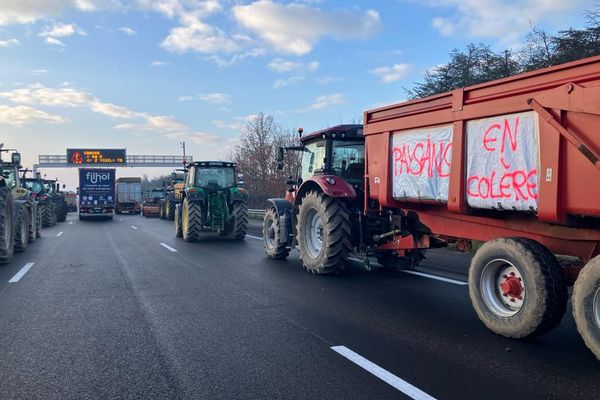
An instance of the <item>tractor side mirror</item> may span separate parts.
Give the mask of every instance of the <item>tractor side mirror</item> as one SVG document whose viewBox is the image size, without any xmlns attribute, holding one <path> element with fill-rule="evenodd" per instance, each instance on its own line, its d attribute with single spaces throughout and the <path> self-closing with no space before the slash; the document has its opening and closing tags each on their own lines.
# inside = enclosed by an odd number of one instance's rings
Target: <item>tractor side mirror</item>
<svg viewBox="0 0 600 400">
<path fill-rule="evenodd" d="M 63 184 L 62 187 L 64 189 L 66 189 L 66 184 Z"/>
<path fill-rule="evenodd" d="M 244 175 L 242 173 L 238 173 L 237 176 L 237 185 L 240 186 L 244 185 Z"/>
<path fill-rule="evenodd" d="M 61 187 L 60 183 L 57 183 L 56 186 L 56 192 L 60 192 Z"/>
<path fill-rule="evenodd" d="M 11 161 L 13 165 L 21 166 L 21 154 L 17 152 L 14 153 L 12 153 L 11 157 Z"/>
<path fill-rule="evenodd" d="M 282 147 L 278 147 L 277 152 L 277 170 L 283 170 L 284 164 L 284 148 Z"/>
</svg>

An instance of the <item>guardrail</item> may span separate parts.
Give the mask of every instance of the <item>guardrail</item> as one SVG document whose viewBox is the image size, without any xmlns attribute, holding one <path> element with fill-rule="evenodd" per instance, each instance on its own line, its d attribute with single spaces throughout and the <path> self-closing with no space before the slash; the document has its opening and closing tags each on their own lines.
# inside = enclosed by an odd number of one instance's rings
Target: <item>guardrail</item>
<svg viewBox="0 0 600 400">
<path fill-rule="evenodd" d="M 267 210 L 261 209 L 248 209 L 248 214 L 249 218 L 254 219 L 263 219 L 265 214 L 265 211 Z"/>
</svg>

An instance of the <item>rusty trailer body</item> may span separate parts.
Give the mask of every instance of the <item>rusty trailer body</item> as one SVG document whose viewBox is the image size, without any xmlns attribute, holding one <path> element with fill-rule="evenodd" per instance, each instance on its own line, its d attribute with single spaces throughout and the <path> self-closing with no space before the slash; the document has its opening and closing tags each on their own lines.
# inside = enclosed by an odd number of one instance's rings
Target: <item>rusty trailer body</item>
<svg viewBox="0 0 600 400">
<path fill-rule="evenodd" d="M 403 212 L 414 211 L 420 220 L 433 234 L 448 238 L 487 241 L 501 237 L 526 237 L 542 244 L 555 253 L 576 256 L 587 262 L 600 252 L 600 57 L 595 57 L 404 103 L 367 111 L 364 116 L 367 160 L 365 175 L 365 212 L 402 208 Z"/>
</svg>

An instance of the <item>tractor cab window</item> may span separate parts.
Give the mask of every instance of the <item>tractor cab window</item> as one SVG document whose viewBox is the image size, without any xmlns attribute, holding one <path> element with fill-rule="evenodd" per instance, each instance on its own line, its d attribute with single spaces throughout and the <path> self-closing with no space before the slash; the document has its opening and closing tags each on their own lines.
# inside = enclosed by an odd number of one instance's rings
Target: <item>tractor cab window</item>
<svg viewBox="0 0 600 400">
<path fill-rule="evenodd" d="M 364 142 L 344 141 L 333 141 L 332 156 L 332 168 L 335 174 L 350 180 L 356 180 L 364 178 L 365 160 L 365 147 Z"/>
<path fill-rule="evenodd" d="M 2 171 L 4 179 L 8 188 L 11 189 L 17 185 L 17 182 L 14 169 L 9 167 L 4 167 Z"/>
<path fill-rule="evenodd" d="M 45 191 L 49 193 L 54 193 L 55 189 L 54 184 L 53 182 L 44 182 L 43 186 L 44 186 Z"/>
<path fill-rule="evenodd" d="M 165 197 L 165 195 L 163 191 L 152 191 L 151 193 L 151 197 L 161 199 Z"/>
<path fill-rule="evenodd" d="M 309 144 L 305 146 L 302 157 L 301 170 L 301 178 L 305 181 L 319 172 L 323 172 L 325 168 L 326 148 L 324 141 L 317 141 Z"/>
<path fill-rule="evenodd" d="M 25 185 L 27 189 L 31 190 L 34 193 L 38 194 L 42 192 L 43 191 L 43 187 L 41 183 L 38 181 L 26 181 Z"/>
<path fill-rule="evenodd" d="M 223 188 L 232 187 L 236 184 L 235 183 L 234 168 L 196 168 L 196 175 L 195 186 L 204 187 L 208 187 L 210 186 Z"/>
</svg>

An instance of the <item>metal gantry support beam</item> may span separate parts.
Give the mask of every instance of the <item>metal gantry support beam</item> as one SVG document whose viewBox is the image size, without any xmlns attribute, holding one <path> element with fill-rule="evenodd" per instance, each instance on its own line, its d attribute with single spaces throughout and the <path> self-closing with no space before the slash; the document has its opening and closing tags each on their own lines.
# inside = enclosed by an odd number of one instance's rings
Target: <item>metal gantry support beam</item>
<svg viewBox="0 0 600 400">
<path fill-rule="evenodd" d="M 39 155 L 39 161 L 35 168 L 70 168 L 93 167 L 160 167 L 173 168 L 180 167 L 188 163 L 193 161 L 193 157 L 188 155 L 184 157 L 180 155 L 127 155 L 125 164 L 104 163 L 102 164 L 71 164 L 67 163 L 67 155 Z"/>
</svg>

